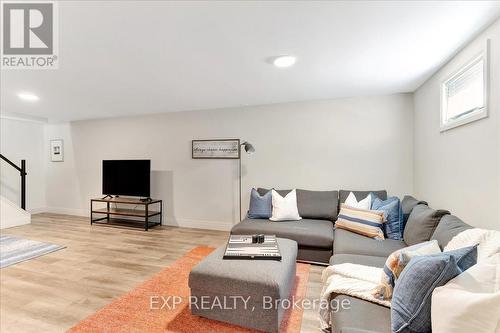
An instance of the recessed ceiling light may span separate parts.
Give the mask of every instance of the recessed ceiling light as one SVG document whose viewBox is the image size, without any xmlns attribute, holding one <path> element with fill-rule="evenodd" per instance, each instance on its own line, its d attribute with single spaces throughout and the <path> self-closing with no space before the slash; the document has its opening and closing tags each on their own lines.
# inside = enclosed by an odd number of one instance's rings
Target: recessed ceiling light
<svg viewBox="0 0 500 333">
<path fill-rule="evenodd" d="M 296 57 L 289 55 L 282 55 L 284 56 L 279 56 L 274 59 L 273 62 L 273 63 L 276 67 L 283 68 L 289 67 L 294 65 L 296 61 Z"/>
<path fill-rule="evenodd" d="M 31 93 L 22 92 L 24 93 L 18 93 L 17 96 L 21 99 L 23 100 L 32 102 L 40 100 L 38 99 L 40 98 L 36 95 Z"/>
</svg>

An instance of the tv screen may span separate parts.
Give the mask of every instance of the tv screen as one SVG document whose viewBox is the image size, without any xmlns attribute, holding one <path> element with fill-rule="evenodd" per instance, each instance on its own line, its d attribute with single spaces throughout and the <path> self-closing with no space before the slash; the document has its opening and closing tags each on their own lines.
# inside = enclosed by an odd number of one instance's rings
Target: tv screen
<svg viewBox="0 0 500 333">
<path fill-rule="evenodd" d="M 145 197 L 150 197 L 150 160 L 103 160 L 102 169 L 102 193 L 106 195 L 119 195 Z"/>
</svg>

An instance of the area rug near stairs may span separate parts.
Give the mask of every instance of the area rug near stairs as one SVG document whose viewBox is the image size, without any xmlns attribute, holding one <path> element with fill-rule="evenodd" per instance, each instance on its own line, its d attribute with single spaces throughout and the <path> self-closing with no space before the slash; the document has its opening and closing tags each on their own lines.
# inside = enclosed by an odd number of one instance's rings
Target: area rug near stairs
<svg viewBox="0 0 500 333">
<path fill-rule="evenodd" d="M 188 277 L 191 270 L 195 265 L 215 249 L 201 246 L 195 248 L 166 268 L 128 293 L 109 304 L 94 314 L 88 317 L 67 331 L 73 333 L 81 332 L 90 333 L 124 333 L 141 332 L 158 333 L 162 332 L 179 333 L 212 332 L 223 333 L 236 332 L 240 333 L 255 332 L 255 331 L 238 326 L 191 315 L 188 303 L 190 292 L 188 285 Z M 303 308 L 291 307 L 285 314 L 281 325 L 280 332 L 285 333 L 300 333 L 303 312 Z M 309 275 L 310 265 L 298 263 L 296 281 L 292 293 L 298 299 L 305 297 Z M 160 296 L 175 295 L 181 297 L 182 303 L 173 309 L 166 309 L 150 308 L 151 296 L 155 297 Z"/>
<path fill-rule="evenodd" d="M 0 235 L 0 268 L 4 268 L 27 260 L 42 256 L 55 251 L 65 248 L 64 246 L 25 239 L 7 235 Z"/>
</svg>

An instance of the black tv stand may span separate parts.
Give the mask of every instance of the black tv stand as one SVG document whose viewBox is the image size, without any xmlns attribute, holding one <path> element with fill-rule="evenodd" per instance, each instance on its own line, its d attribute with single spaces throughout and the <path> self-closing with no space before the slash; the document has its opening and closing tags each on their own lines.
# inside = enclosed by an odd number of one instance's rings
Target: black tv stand
<svg viewBox="0 0 500 333">
<path fill-rule="evenodd" d="M 108 198 L 113 199 L 113 196 L 111 195 L 107 195 L 103 197 L 102 200 L 107 199 Z"/>
<path fill-rule="evenodd" d="M 148 198 L 141 198 L 140 201 L 143 202 L 148 202 L 152 201 L 152 198 L 150 197 L 146 197 Z"/>
<path fill-rule="evenodd" d="M 98 198 L 90 200 L 91 215 L 90 220 L 91 224 L 100 224 L 112 226 L 130 227 L 141 228 L 147 231 L 151 227 L 161 225 L 162 221 L 162 200 L 147 198 L 149 201 L 143 201 L 143 199 L 131 198 L 121 198 L 116 197 L 109 199 Z M 155 205 L 158 210 L 151 210 Z M 123 207 L 117 207 L 116 203 L 122 206 Z"/>
</svg>

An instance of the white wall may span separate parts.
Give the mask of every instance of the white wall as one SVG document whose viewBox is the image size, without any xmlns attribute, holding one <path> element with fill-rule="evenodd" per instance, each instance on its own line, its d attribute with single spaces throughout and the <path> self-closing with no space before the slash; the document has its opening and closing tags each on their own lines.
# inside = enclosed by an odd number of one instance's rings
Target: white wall
<svg viewBox="0 0 500 333">
<path fill-rule="evenodd" d="M 28 210 L 35 211 L 39 211 L 45 209 L 45 172 L 46 158 L 44 148 L 44 123 L 37 121 L 18 119 L 10 119 L 3 116 L 0 119 L 0 152 L 20 167 L 21 159 L 26 159 L 27 175 L 27 190 L 26 205 Z M 20 206 L 20 176 L 19 172 L 5 162 L 0 160 L 0 194 Z"/>
<path fill-rule="evenodd" d="M 0 229 L 4 229 L 14 227 L 31 223 L 31 214 L 28 212 L 22 209 L 16 204 L 7 199 L 3 196 L 0 196 Z"/>
<path fill-rule="evenodd" d="M 73 144 L 71 132 L 71 126 L 68 122 L 61 124 L 47 124 L 45 130 L 45 139 L 47 151 L 46 170 L 47 187 L 46 190 L 46 202 L 47 210 L 54 213 L 78 215 L 86 215 L 87 211 L 80 206 L 87 200 L 82 200 L 82 196 L 78 174 L 78 169 L 75 163 Z M 50 162 L 49 141 L 53 139 L 59 139 L 63 140 L 64 162 Z M 84 159 L 82 163 L 86 163 Z"/>
<path fill-rule="evenodd" d="M 243 180 L 244 198 L 243 211 L 247 210 L 249 189 L 253 186 L 326 190 L 343 188 L 364 189 L 386 189 L 392 194 L 401 196 L 413 192 L 413 124 L 413 101 L 411 93 L 386 96 L 343 99 L 218 110 L 169 113 L 147 116 L 74 122 L 70 124 L 48 125 L 46 140 L 61 138 L 65 140 L 65 163 L 47 163 L 47 205 L 52 211 L 88 213 L 89 198 L 101 195 L 101 160 L 106 159 L 148 158 L 152 160 L 152 196 L 164 199 L 168 223 L 185 226 L 227 229 L 238 219 L 237 205 L 238 201 L 237 160 L 191 160 L 191 140 L 211 138 L 240 138 L 252 143 L 257 151 L 253 155 L 243 155 Z"/>
<path fill-rule="evenodd" d="M 415 170 L 414 181 L 415 193 L 418 197 L 428 201 L 436 208 L 446 208 L 470 224 L 479 227 L 500 229 L 500 82 L 500 21 L 498 21 L 479 36 L 414 93 L 414 150 Z M 445 132 L 440 132 L 440 83 L 452 72 L 468 61 L 482 49 L 487 38 L 490 38 L 490 86 L 489 117 Z"/>
</svg>

